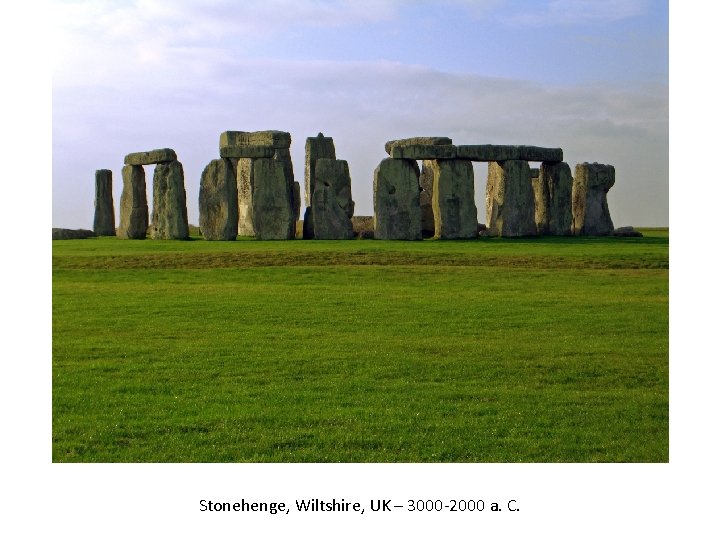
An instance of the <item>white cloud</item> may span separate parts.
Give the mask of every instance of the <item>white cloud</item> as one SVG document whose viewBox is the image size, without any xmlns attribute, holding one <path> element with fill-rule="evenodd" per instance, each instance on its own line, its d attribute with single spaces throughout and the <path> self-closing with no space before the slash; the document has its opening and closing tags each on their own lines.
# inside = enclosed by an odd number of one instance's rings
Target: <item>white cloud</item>
<svg viewBox="0 0 720 540">
<path fill-rule="evenodd" d="M 648 8 L 649 0 L 551 0 L 546 2 L 534 2 L 531 9 L 519 9 L 505 13 L 501 18 L 508 23 L 535 26 L 546 26 L 612 22 L 643 14 Z"/>
</svg>

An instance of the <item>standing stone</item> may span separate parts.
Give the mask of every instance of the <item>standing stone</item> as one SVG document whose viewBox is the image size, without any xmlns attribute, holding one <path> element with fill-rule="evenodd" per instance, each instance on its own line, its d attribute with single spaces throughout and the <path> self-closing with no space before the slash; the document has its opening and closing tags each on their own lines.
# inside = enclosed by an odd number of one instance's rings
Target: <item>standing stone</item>
<svg viewBox="0 0 720 540">
<path fill-rule="evenodd" d="M 430 168 L 433 172 L 433 191 L 432 204 L 435 223 L 434 225 L 435 237 L 441 239 L 466 239 L 478 237 L 477 208 L 475 204 L 473 165 L 470 160 L 433 160 L 429 162 Z"/>
<path fill-rule="evenodd" d="M 295 235 L 295 226 L 294 213 L 291 201 L 291 189 L 286 179 L 283 164 L 275 159 L 253 159 L 251 179 L 252 205 L 252 221 L 256 239 L 264 240 L 276 240 L 293 239 Z"/>
<path fill-rule="evenodd" d="M 204 238 L 208 240 L 236 240 L 238 225 L 238 201 L 236 176 L 232 162 L 228 159 L 214 159 L 206 166 L 202 173 L 200 185 L 199 199 L 200 229 Z"/>
<path fill-rule="evenodd" d="M 274 155 L 274 159 L 282 165 L 286 180 L 290 189 L 291 201 L 291 206 L 293 210 L 294 221 L 299 220 L 301 203 L 299 191 L 299 183 L 294 181 L 294 173 L 291 155 L 289 148 L 277 148 Z"/>
<path fill-rule="evenodd" d="M 125 239 L 145 239 L 148 227 L 148 210 L 146 190 L 145 173 L 142 165 L 125 165 L 122 170 L 123 184 L 120 206 L 120 225 L 117 232 L 117 237 Z"/>
<path fill-rule="evenodd" d="M 115 221 L 114 206 L 112 194 L 112 170 L 101 169 L 96 171 L 95 176 L 95 209 L 93 230 L 96 236 L 113 236 L 116 234 L 115 227 Z"/>
<path fill-rule="evenodd" d="M 422 240 L 421 225 L 421 217 L 419 199 L 419 168 L 417 162 L 413 160 L 387 158 L 382 160 L 374 172 L 374 183 L 373 188 L 375 223 L 375 239 L 402 240 Z"/>
<path fill-rule="evenodd" d="M 315 163 L 319 158 L 336 159 L 335 147 L 332 137 L 325 137 L 322 133 L 318 133 L 318 137 L 309 137 L 306 139 L 305 156 L 305 188 L 306 206 L 312 206 L 312 195 L 315 184 Z"/>
<path fill-rule="evenodd" d="M 316 239 L 353 239 L 353 231 L 351 219 L 354 212 L 354 204 L 351 193 L 351 182 L 348 165 L 345 160 L 338 160 L 321 158 L 316 161 L 315 170 L 315 185 L 312 197 L 313 203 L 311 207 L 311 223 L 312 237 Z"/>
<path fill-rule="evenodd" d="M 237 195 L 238 201 L 237 205 L 238 213 L 238 235 L 243 236 L 255 236 L 255 231 L 253 221 L 252 190 L 254 182 L 253 173 L 254 159 L 238 159 L 236 166 L 236 175 Z"/>
<path fill-rule="evenodd" d="M 537 176 L 532 177 L 535 200 L 535 218 L 537 233 L 543 235 L 566 236 L 571 234 L 572 228 L 572 185 L 573 181 L 569 165 L 565 162 L 555 163 L 543 162 Z"/>
<path fill-rule="evenodd" d="M 508 160 L 497 162 L 490 162 L 488 166 L 488 178 L 486 192 L 486 215 L 488 222 L 488 235 L 506 237 L 533 236 L 537 234 L 535 221 L 534 192 L 530 175 L 530 168 L 527 161 L 519 160 Z"/>
<path fill-rule="evenodd" d="M 169 162 L 156 164 L 153 179 L 153 206 L 151 234 L 152 239 L 189 239 L 189 234 L 186 201 L 186 194 L 184 186 L 184 174 L 182 164 L 176 160 Z"/>
<path fill-rule="evenodd" d="M 607 193 L 615 182 L 615 170 L 613 166 L 594 163 L 585 163 L 576 165 L 575 172 L 575 178 L 572 188 L 572 198 L 573 234 L 580 235 L 602 236 L 611 234 L 614 229 L 607 202 Z"/>
<path fill-rule="evenodd" d="M 419 198 L 421 213 L 421 226 L 423 238 L 429 238 L 434 236 L 435 232 L 435 221 L 432 204 L 434 173 L 431 165 L 433 160 L 424 160 L 419 179 L 420 191 Z"/>
</svg>

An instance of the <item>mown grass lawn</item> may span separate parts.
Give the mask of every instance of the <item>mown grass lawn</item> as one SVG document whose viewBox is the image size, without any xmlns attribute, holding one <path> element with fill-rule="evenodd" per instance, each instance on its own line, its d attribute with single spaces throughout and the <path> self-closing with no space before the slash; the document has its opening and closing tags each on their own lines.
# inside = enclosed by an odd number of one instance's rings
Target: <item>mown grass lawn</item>
<svg viewBox="0 0 720 540">
<path fill-rule="evenodd" d="M 618 462 L 663 462 L 668 460 L 668 231 L 647 231 L 644 238 L 544 238 L 521 240 L 483 239 L 465 242 L 299 241 L 277 242 L 131 241 L 108 238 L 53 242 L 53 461 L 208 462 L 240 461 L 325 462 Z"/>
</svg>

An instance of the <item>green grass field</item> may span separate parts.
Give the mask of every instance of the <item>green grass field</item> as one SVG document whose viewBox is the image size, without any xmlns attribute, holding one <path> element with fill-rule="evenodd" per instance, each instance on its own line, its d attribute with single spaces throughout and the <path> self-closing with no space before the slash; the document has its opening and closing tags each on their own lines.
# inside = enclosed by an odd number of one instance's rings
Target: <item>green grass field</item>
<svg viewBox="0 0 720 540">
<path fill-rule="evenodd" d="M 642 238 L 542 238 L 519 240 L 388 242 L 367 240 L 345 241 L 226 242 L 95 239 L 53 242 L 53 461 L 60 462 L 664 462 L 668 461 L 668 231 L 652 230 Z"/>
</svg>

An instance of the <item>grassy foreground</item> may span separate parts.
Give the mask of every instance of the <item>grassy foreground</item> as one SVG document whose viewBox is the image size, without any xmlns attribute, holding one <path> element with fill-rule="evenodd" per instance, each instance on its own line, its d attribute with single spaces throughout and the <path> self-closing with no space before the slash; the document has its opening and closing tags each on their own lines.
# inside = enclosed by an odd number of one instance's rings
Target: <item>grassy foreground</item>
<svg viewBox="0 0 720 540">
<path fill-rule="evenodd" d="M 668 231 L 645 231 L 645 238 L 542 238 L 522 240 L 482 239 L 467 242 L 299 241 L 276 242 L 132 241 L 107 238 L 53 242 L 53 461 L 208 462 L 236 461 L 449 462 L 663 462 L 668 460 Z"/>
</svg>

